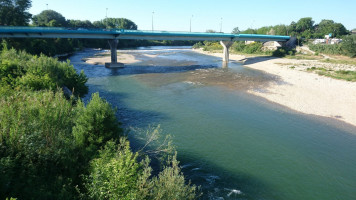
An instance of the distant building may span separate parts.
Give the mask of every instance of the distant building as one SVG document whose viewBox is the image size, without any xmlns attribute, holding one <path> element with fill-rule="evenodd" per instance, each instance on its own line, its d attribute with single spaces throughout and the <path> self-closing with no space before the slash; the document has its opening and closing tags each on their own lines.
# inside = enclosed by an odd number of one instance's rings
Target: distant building
<svg viewBox="0 0 356 200">
<path fill-rule="evenodd" d="M 332 39 L 315 39 L 313 42 L 313 44 L 338 44 L 342 42 L 342 39 L 334 38 Z"/>
<path fill-rule="evenodd" d="M 342 42 L 342 39 L 332 38 L 334 39 L 329 40 L 329 43 L 332 44 L 338 44 Z"/>
<path fill-rule="evenodd" d="M 313 42 L 313 44 L 325 44 L 326 43 L 326 39 L 315 39 Z"/>
<path fill-rule="evenodd" d="M 351 32 L 352 34 L 356 34 L 356 30 L 352 30 Z"/>
</svg>

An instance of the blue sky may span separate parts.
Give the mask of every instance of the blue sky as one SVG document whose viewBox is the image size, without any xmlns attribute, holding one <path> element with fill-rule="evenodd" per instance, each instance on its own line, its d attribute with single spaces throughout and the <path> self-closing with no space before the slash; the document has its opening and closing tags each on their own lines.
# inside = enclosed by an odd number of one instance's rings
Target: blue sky
<svg viewBox="0 0 356 200">
<path fill-rule="evenodd" d="M 303 17 L 312 17 L 317 24 L 323 19 L 331 19 L 335 21 L 344 24 L 347 29 L 351 29 L 356 28 L 356 0 L 301 0 L 297 1 L 281 0 L 246 0 L 242 1 L 238 0 L 222 0 L 218 1 L 214 0 L 32 0 L 32 6 L 29 10 L 31 14 L 35 15 L 46 9 L 48 3 L 48 8 L 56 11 L 62 14 L 67 19 L 75 19 L 95 21 L 105 18 L 106 12 L 106 8 L 108 8 L 107 17 L 127 18 L 135 22 L 140 30 L 151 30 L 152 22 L 152 14 L 153 10 L 154 26 L 154 30 L 181 31 L 189 31 L 190 20 L 192 17 L 192 32 L 204 32 L 209 29 L 220 31 L 220 24 L 222 20 L 222 31 L 227 33 L 232 31 L 233 27 L 239 27 L 241 31 L 250 28 L 257 28 L 268 25 L 288 24 L 292 21 L 297 21 Z"/>
</svg>

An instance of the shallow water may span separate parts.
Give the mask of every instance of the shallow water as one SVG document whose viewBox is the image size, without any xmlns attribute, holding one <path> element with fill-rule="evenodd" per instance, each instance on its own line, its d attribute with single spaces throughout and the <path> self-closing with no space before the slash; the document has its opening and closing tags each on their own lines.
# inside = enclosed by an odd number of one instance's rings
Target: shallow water
<svg viewBox="0 0 356 200">
<path fill-rule="evenodd" d="M 355 127 L 341 128 L 330 124 L 328 120 L 308 115 L 301 114 L 246 93 L 246 89 L 263 90 L 271 81 L 283 84 L 278 77 L 244 67 L 239 63 L 230 63 L 229 69 L 221 69 L 221 59 L 195 53 L 187 48 L 160 47 L 124 51 L 144 61 L 128 65 L 123 69 L 107 69 L 100 65 L 88 65 L 81 61 L 82 56 L 92 55 L 96 51 L 86 51 L 75 55 L 70 58 L 76 69 L 85 71 L 89 79 L 88 84 L 91 92 L 99 91 L 101 96 L 118 108 L 118 116 L 125 126 L 144 129 L 151 125 L 160 125 L 164 134 L 172 135 L 184 173 L 194 184 L 201 185 L 204 193 L 203 199 L 224 199 L 295 200 L 307 199 L 328 200 L 351 200 L 356 199 L 356 134 Z"/>
</svg>

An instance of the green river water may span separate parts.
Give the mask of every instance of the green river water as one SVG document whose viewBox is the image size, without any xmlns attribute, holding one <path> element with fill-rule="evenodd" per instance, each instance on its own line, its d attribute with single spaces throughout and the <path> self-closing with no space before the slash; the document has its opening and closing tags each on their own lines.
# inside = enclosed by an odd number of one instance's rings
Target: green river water
<svg viewBox="0 0 356 200">
<path fill-rule="evenodd" d="M 83 63 L 80 58 L 92 55 L 99 51 L 90 50 L 79 53 L 69 58 L 77 70 L 84 70 L 89 78 L 88 85 L 91 93 L 97 92 L 114 106 L 118 108 L 117 115 L 126 128 L 145 129 L 150 126 L 160 125 L 163 134 L 170 134 L 177 149 L 183 172 L 194 184 L 201 185 L 204 199 L 245 199 L 268 200 L 356 200 L 356 128 L 342 123 L 314 116 L 301 114 L 246 93 L 247 88 L 262 91 L 272 81 L 283 84 L 277 77 L 244 67 L 238 63 L 230 63 L 229 69 L 221 69 L 221 59 L 195 53 L 188 48 L 160 47 L 122 51 L 144 61 L 128 65 L 123 69 L 108 69 L 100 65 L 91 65 Z"/>
</svg>

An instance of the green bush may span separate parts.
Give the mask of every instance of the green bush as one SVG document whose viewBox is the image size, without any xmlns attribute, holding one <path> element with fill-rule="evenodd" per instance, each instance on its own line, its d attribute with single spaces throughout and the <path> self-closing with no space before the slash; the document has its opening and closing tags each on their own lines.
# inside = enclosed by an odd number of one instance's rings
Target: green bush
<svg viewBox="0 0 356 200">
<path fill-rule="evenodd" d="M 238 42 L 234 42 L 232 46 L 233 49 L 238 52 L 243 52 L 243 51 L 246 46 L 244 41 L 236 41 Z"/>
<path fill-rule="evenodd" d="M 138 190 L 137 185 L 138 178 L 141 173 L 142 169 L 141 165 L 137 161 L 138 154 L 131 152 L 128 141 L 121 140 L 123 141 L 117 145 L 111 141 L 106 144 L 104 149 L 99 151 L 99 157 L 91 161 L 90 166 L 90 175 L 86 179 L 86 186 L 89 198 L 94 199 L 110 199 L 114 200 L 119 199 L 136 199 L 137 191 Z"/>
<path fill-rule="evenodd" d="M 203 47 L 205 45 L 201 42 L 197 42 L 199 43 L 195 43 L 192 48 L 194 49 L 198 49 Z"/>
<path fill-rule="evenodd" d="M 66 100 L 60 92 L 53 94 L 53 92 L 14 92 L 11 96 L 0 96 L 0 200 L 10 196 L 22 199 L 49 199 L 74 198 L 75 189 L 72 183 L 76 181 L 76 153 L 72 138 L 71 128 L 73 124 L 72 120 L 74 116 L 72 103 Z"/>
<path fill-rule="evenodd" d="M 352 57 L 356 57 L 356 35 L 349 35 L 344 38 L 342 43 L 342 47 L 345 52 L 347 56 Z"/>
<path fill-rule="evenodd" d="M 139 154 L 131 152 L 128 141 L 122 139 L 118 145 L 111 141 L 106 144 L 103 150 L 100 151 L 98 158 L 93 160 L 90 165 L 90 173 L 86 178 L 86 188 L 88 192 L 88 198 L 93 199 L 147 199 L 168 200 L 172 199 L 179 200 L 184 200 L 195 199 L 200 195 L 197 195 L 197 188 L 189 183 L 186 185 L 184 177 L 179 167 L 175 156 L 170 157 L 168 160 L 167 165 L 157 176 L 152 177 L 152 170 L 149 166 L 149 160 L 146 156 L 146 159 L 139 163 L 137 159 Z"/>
<path fill-rule="evenodd" d="M 47 57 L 43 55 L 39 56 L 33 56 L 22 51 L 17 52 L 15 49 L 8 50 L 4 48 L 0 55 L 0 83 L 2 86 L 7 85 L 16 90 L 27 89 L 38 91 L 39 90 L 48 89 L 56 92 L 57 87 L 67 87 L 74 92 L 74 95 L 83 96 L 89 91 L 85 84 L 87 80 L 83 70 L 79 75 L 71 64 L 69 62 L 60 62 L 56 59 Z"/>
<path fill-rule="evenodd" d="M 216 42 L 204 41 L 204 45 L 203 50 L 206 51 L 222 50 L 223 49 L 222 45 L 218 42 Z"/>
<path fill-rule="evenodd" d="M 258 54 L 263 53 L 262 49 L 263 45 L 261 42 L 254 42 L 246 45 L 245 42 L 241 41 L 237 41 L 239 42 L 234 42 L 234 45 L 233 43 L 232 47 L 235 51 L 247 54 Z"/>
<path fill-rule="evenodd" d="M 344 55 L 345 53 L 342 47 L 342 44 L 332 44 L 334 45 L 328 44 L 310 44 L 309 46 L 310 50 L 314 51 L 318 53 L 330 54 L 333 55 Z"/>
<path fill-rule="evenodd" d="M 296 51 L 295 49 L 290 50 L 290 49 L 285 48 L 281 47 L 283 48 L 278 48 L 278 49 L 272 52 L 272 56 L 279 57 L 283 57 L 288 55 L 290 56 L 295 55 Z"/>
<path fill-rule="evenodd" d="M 110 139 L 117 139 L 121 136 L 123 131 L 119 126 L 119 124 L 115 115 L 115 110 L 113 110 L 110 104 L 104 100 L 100 98 L 98 93 L 93 93 L 90 102 L 85 106 L 83 102 L 79 101 L 76 107 L 77 111 L 75 119 L 75 124 L 73 128 L 73 133 L 77 146 L 84 148 L 90 154 L 94 153 Z"/>
<path fill-rule="evenodd" d="M 251 43 L 247 45 L 246 45 L 243 51 L 243 52 L 248 54 L 261 53 L 262 51 L 263 44 L 260 42 L 253 42 L 255 43 Z"/>
<path fill-rule="evenodd" d="M 75 185 L 81 186 L 80 174 L 85 173 L 88 167 L 88 163 L 107 140 L 112 139 L 117 141 L 122 132 L 112 109 L 108 103 L 100 98 L 98 94 L 93 94 L 91 101 L 85 107 L 81 101 L 76 104 L 64 98 L 63 93 L 59 91 L 55 93 L 50 91 L 23 91 L 19 92 L 14 91 L 0 97 L 0 200 L 10 196 L 19 198 L 42 199 L 72 199 L 77 197 Z"/>
<path fill-rule="evenodd" d="M 86 78 L 84 74 L 76 74 L 74 68 L 68 63 L 61 63 L 54 59 L 43 56 L 37 57 L 26 53 L 5 49 L 0 56 L 0 162 L 0 199 L 12 197 L 23 199 L 77 199 L 81 198 L 110 199 L 194 199 L 197 187 L 185 184 L 184 177 L 179 168 L 175 157 L 169 160 L 169 164 L 157 178 L 152 178 L 152 170 L 149 166 L 149 158 L 141 162 L 137 160 L 138 153 L 134 153 L 130 150 L 128 142 L 124 139 L 119 140 L 123 132 L 109 103 L 99 97 L 99 93 L 93 94 L 91 99 L 86 106 L 81 100 L 76 102 L 72 98 L 68 100 L 64 97 L 63 92 L 55 88 L 65 85 L 76 91 L 78 95 L 84 95 L 87 90 L 85 84 Z"/>
</svg>

